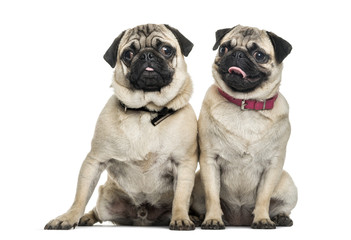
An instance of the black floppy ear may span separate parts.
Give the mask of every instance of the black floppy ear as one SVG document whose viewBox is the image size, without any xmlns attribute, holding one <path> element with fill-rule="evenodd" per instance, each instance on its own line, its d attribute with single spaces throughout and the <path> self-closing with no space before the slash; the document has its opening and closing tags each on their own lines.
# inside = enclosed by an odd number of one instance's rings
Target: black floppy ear
<svg viewBox="0 0 351 240">
<path fill-rule="evenodd" d="M 193 47 L 193 43 L 189 40 L 176 29 L 166 24 L 163 25 L 168 28 L 175 36 L 178 41 L 179 45 L 180 45 L 181 51 L 184 56 L 188 56 Z"/>
<path fill-rule="evenodd" d="M 271 32 L 266 31 L 271 41 L 274 48 L 276 61 L 280 64 L 290 53 L 292 49 L 292 47 L 290 43 L 283 39 Z"/>
<path fill-rule="evenodd" d="M 112 44 L 108 49 L 104 55 L 105 56 L 103 56 L 107 63 L 113 68 L 115 67 L 117 61 L 117 57 L 118 47 L 121 40 L 125 32 L 124 30 L 117 38 L 116 37 Z"/>
<path fill-rule="evenodd" d="M 229 32 L 234 28 L 235 28 L 234 26 L 233 28 L 229 28 L 221 29 L 217 30 L 215 34 L 216 36 L 216 41 L 214 47 L 213 45 L 213 50 L 215 50 L 219 47 L 221 39 Z"/>
</svg>

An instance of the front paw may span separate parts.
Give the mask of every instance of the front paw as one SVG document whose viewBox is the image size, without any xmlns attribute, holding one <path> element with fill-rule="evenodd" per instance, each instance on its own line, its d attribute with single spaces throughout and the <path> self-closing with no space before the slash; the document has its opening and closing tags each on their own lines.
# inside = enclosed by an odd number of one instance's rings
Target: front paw
<svg viewBox="0 0 351 240">
<path fill-rule="evenodd" d="M 46 230 L 68 230 L 72 228 L 74 229 L 77 225 L 77 223 L 73 223 L 68 221 L 64 221 L 57 219 L 53 219 L 43 228 Z"/>
<path fill-rule="evenodd" d="M 169 227 L 170 230 L 193 230 L 195 229 L 195 225 L 191 220 L 187 219 L 177 219 L 175 220 L 171 220 Z"/>
<path fill-rule="evenodd" d="M 78 225 L 79 217 L 73 217 L 69 215 L 71 214 L 65 214 L 60 216 L 55 219 L 51 220 L 50 222 L 45 225 L 44 229 L 47 230 L 68 230 L 73 228 L 73 229 Z"/>
<path fill-rule="evenodd" d="M 201 228 L 202 229 L 210 229 L 214 230 L 225 229 L 225 226 L 222 220 L 218 219 L 208 219 L 210 220 L 206 220 L 202 223 Z"/>
<path fill-rule="evenodd" d="M 276 224 L 272 221 L 269 219 L 260 219 L 262 220 L 255 221 L 252 223 L 251 228 L 256 229 L 274 229 L 276 228 Z"/>
</svg>

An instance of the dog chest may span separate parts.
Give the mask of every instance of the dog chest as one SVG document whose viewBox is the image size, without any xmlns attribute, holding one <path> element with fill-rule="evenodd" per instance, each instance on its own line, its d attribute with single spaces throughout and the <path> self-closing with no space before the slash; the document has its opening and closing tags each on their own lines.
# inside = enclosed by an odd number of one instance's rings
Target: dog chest
<svg viewBox="0 0 351 240">
<path fill-rule="evenodd" d="M 162 123 L 156 127 L 151 124 L 151 120 L 155 114 L 142 111 L 135 111 L 129 110 L 125 111 L 117 104 L 117 106 L 111 107 L 111 113 L 107 114 L 102 114 L 98 123 L 93 143 L 98 151 L 103 151 L 106 156 L 109 159 L 113 158 L 122 161 L 134 161 L 138 160 L 143 161 L 146 159 L 153 159 L 153 154 L 156 153 L 160 155 L 169 152 L 166 141 L 164 140 L 167 136 L 166 132 L 162 130 Z M 149 164 L 141 164 L 141 166 L 151 165 Z"/>
<path fill-rule="evenodd" d="M 127 118 L 120 122 L 119 131 L 119 143 L 116 144 L 123 143 L 125 144 L 122 151 L 119 151 L 118 154 L 120 158 L 126 158 L 126 160 L 138 160 L 153 159 L 153 153 L 162 152 L 164 147 L 162 143 L 163 138 L 162 134 L 159 130 L 159 128 L 153 126 L 150 122 L 152 114 L 148 113 L 143 113 L 135 114 L 131 113 Z"/>
<path fill-rule="evenodd" d="M 211 114 L 211 119 L 209 123 L 210 134 L 207 138 L 215 148 L 221 155 L 225 154 L 229 156 L 237 155 L 238 158 L 255 158 L 258 153 L 262 150 L 266 144 L 266 142 L 270 135 L 274 134 L 273 122 L 269 119 L 261 116 L 259 113 L 255 113 L 238 111 L 227 111 L 222 107 L 212 109 Z"/>
</svg>

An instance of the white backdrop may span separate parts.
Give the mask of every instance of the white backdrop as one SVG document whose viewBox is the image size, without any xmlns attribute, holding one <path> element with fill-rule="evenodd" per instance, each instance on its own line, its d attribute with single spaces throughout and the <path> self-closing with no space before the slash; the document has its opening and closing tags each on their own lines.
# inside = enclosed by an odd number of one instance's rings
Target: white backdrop
<svg viewBox="0 0 351 240">
<path fill-rule="evenodd" d="M 0 1 L 0 162 L 1 194 L 0 235 L 2 239 L 18 239 L 22 237 L 40 239 L 107 238 L 111 239 L 151 237 L 155 239 L 198 238 L 208 237 L 225 238 L 271 239 L 275 238 L 320 237 L 346 236 L 350 212 L 350 122 L 350 56 L 350 8 L 347 1 L 219 1 L 102 1 L 34 1 L 13 1 Z M 223 231 L 204 231 L 200 229 L 190 232 L 173 232 L 166 228 L 140 227 L 104 227 L 78 228 L 73 231 L 43 231 L 43 227 L 49 220 L 66 211 L 73 202 L 78 173 L 81 164 L 90 148 L 90 143 L 98 115 L 112 93 L 109 87 L 113 69 L 101 58 L 116 36 L 125 29 L 144 23 L 166 23 L 178 29 L 196 45 L 186 60 L 194 85 L 194 93 L 190 101 L 198 115 L 206 89 L 213 83 L 211 68 L 215 53 L 212 49 L 215 31 L 220 28 L 232 27 L 238 24 L 254 26 L 271 31 L 289 41 L 293 47 L 292 53 L 286 58 L 281 91 L 289 102 L 292 133 L 289 143 L 285 168 L 293 177 L 299 190 L 299 202 L 292 215 L 295 225 L 291 228 L 279 228 L 273 231 L 253 230 L 249 228 L 231 227 Z M 86 209 L 88 210 L 94 206 L 97 197 L 96 190 Z M 102 175 L 99 185 L 105 181 L 107 175 Z"/>
</svg>

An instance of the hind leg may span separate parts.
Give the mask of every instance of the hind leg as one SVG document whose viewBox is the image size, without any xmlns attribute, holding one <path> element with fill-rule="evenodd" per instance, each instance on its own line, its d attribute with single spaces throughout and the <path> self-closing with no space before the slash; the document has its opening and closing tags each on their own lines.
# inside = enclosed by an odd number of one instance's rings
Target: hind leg
<svg viewBox="0 0 351 240">
<path fill-rule="evenodd" d="M 293 222 L 289 216 L 293 208 L 296 206 L 298 194 L 297 193 L 297 189 L 291 177 L 287 172 L 283 171 L 280 181 L 275 189 L 271 198 L 270 205 L 269 214 L 272 221 L 278 226 L 292 226 Z"/>
<path fill-rule="evenodd" d="M 191 220 L 192 220 L 196 227 L 199 227 L 203 221 L 205 217 L 206 211 L 205 199 L 205 195 L 201 180 L 200 171 L 198 171 L 195 178 L 195 182 L 192 194 L 190 210 L 189 216 Z"/>
<path fill-rule="evenodd" d="M 108 179 L 104 185 L 99 188 L 99 195 L 97 203 L 95 208 L 88 213 L 87 213 L 80 219 L 79 224 L 81 226 L 91 226 L 98 222 L 109 221 L 113 222 L 117 224 L 122 223 L 120 224 L 132 225 L 133 219 L 137 217 L 137 212 L 134 206 L 130 202 L 128 196 L 118 189 L 112 181 L 113 180 Z"/>
<path fill-rule="evenodd" d="M 200 171 L 199 170 L 196 174 L 194 188 L 193 188 L 191 205 L 190 209 L 192 213 L 193 213 L 198 217 L 206 214 L 205 195 L 205 194 L 201 179 Z"/>
</svg>

